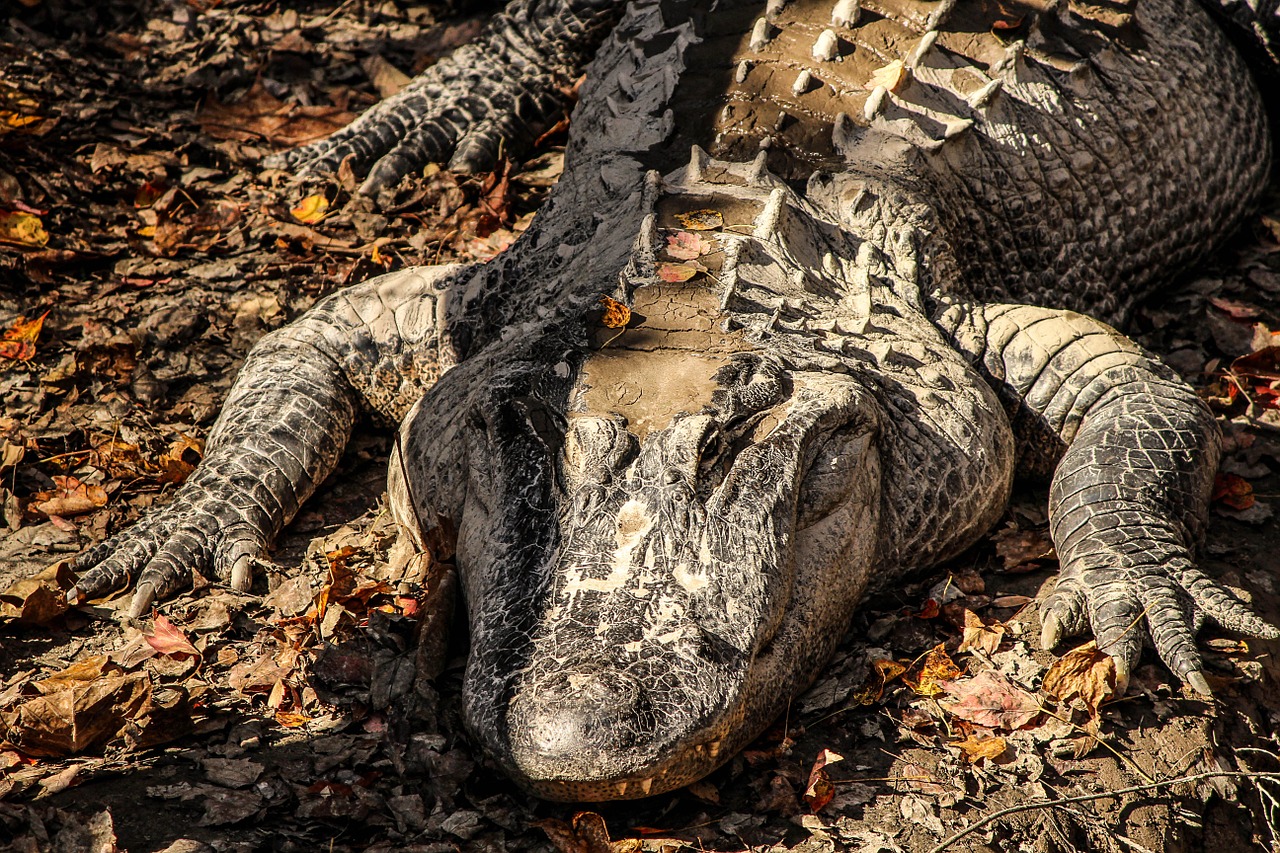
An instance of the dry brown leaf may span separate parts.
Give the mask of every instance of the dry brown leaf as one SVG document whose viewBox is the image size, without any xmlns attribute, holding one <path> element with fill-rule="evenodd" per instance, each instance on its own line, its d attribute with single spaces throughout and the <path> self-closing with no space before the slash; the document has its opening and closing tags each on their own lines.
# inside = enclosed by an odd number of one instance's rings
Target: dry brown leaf
<svg viewBox="0 0 1280 853">
<path fill-rule="evenodd" d="M 835 788 L 826 769 L 830 765 L 844 760 L 843 756 L 825 747 L 819 754 L 812 767 L 809 775 L 808 782 L 803 798 L 810 809 L 815 814 L 823 809 L 834 798 Z"/>
<path fill-rule="evenodd" d="M 282 147 L 293 147 L 327 136 L 350 123 L 355 114 L 339 107 L 323 106 L 304 106 L 286 103 L 273 96 L 258 82 L 235 103 L 223 103 L 212 97 L 198 112 L 195 118 L 206 133 L 217 139 L 229 139 L 247 142 L 265 142 Z"/>
<path fill-rule="evenodd" d="M 1253 506 L 1256 501 L 1251 484 L 1238 475 L 1221 473 L 1216 475 L 1211 500 L 1235 510 L 1243 511 Z"/>
<path fill-rule="evenodd" d="M 70 517 L 90 512 L 106 505 L 108 501 L 108 495 L 102 486 L 85 483 L 72 476 L 55 475 L 52 479 L 57 487 L 57 490 L 40 492 L 33 496 L 31 508 L 37 512 L 48 517 Z"/>
<path fill-rule="evenodd" d="M 145 704 L 151 692 L 151 684 L 148 675 L 140 674 L 107 675 L 29 700 L 18 707 L 11 726 L 5 736 L 8 741 L 29 755 L 64 756 L 81 752 L 116 736 L 124 726 Z"/>
<path fill-rule="evenodd" d="M 865 684 L 853 695 L 852 700 L 858 704 L 869 705 L 876 703 L 881 699 L 885 687 L 904 673 L 907 667 L 894 661 L 886 659 L 879 659 L 872 662 L 873 672 L 869 675 Z"/>
<path fill-rule="evenodd" d="M 43 323 L 49 312 L 47 311 L 38 317 L 29 321 L 24 318 L 20 318 L 0 334 L 0 357 L 21 361 L 28 361 L 34 357 L 36 351 L 35 344 L 42 327 Z"/>
<path fill-rule="evenodd" d="M 964 621 L 962 639 L 958 648 L 959 652 L 978 650 L 988 655 L 995 654 L 1008 629 L 1005 625 L 995 620 L 988 622 L 966 607 L 963 611 Z"/>
<path fill-rule="evenodd" d="M 22 623 L 36 625 L 46 624 L 64 613 L 68 608 L 67 601 L 56 578 L 58 569 L 64 564 L 57 564 L 34 577 L 20 579 L 0 593 L 0 616 L 13 619 Z"/>
<path fill-rule="evenodd" d="M 993 536 L 997 553 L 1003 560 L 1005 572 L 1014 572 L 1029 571 L 1039 568 L 1037 562 L 1056 559 L 1056 554 L 1053 544 L 1045 532 L 1038 530 L 1020 530 L 1011 525 L 998 532 Z"/>
<path fill-rule="evenodd" d="M 964 671 L 954 663 L 947 654 L 943 644 L 937 644 L 924 658 L 917 667 L 912 667 L 910 671 L 902 676 L 904 682 L 920 695 L 933 696 L 943 692 L 945 684 L 962 675 Z"/>
<path fill-rule="evenodd" d="M 559 853 L 637 853 L 643 848 L 641 839 L 625 839 L 611 841 L 604 818 L 595 812 L 583 811 L 573 815 L 572 824 L 556 819 L 547 819 L 531 824 L 542 829 Z"/>
<path fill-rule="evenodd" d="M 1114 658 L 1098 649 L 1096 641 L 1090 641 L 1066 653 L 1050 667 L 1043 680 L 1042 687 L 1049 695 L 1063 702 L 1079 697 L 1092 715 L 1096 715 L 1101 704 L 1114 694 L 1116 685 L 1116 671 Z"/>
<path fill-rule="evenodd" d="M 605 327 L 617 329 L 624 329 L 631 320 L 631 312 L 628 306 L 606 295 L 600 295 L 599 302 L 602 306 L 601 322 Z"/>
<path fill-rule="evenodd" d="M 944 709 L 955 716 L 985 727 L 1015 730 L 1027 725 L 1040 714 L 1040 706 L 1035 696 L 1012 683 L 1002 675 L 989 670 L 970 678 L 946 683 L 943 688 L 954 700 L 943 704 Z"/>
</svg>

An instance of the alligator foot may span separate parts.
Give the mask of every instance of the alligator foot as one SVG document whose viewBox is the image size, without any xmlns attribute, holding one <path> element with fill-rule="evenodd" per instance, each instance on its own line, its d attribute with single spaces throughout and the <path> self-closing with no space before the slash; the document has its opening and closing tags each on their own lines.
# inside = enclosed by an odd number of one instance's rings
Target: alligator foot
<svg viewBox="0 0 1280 853">
<path fill-rule="evenodd" d="M 303 176 L 335 172 L 345 160 L 357 175 L 367 175 L 359 191 L 368 196 L 395 185 L 402 177 L 432 162 L 446 162 L 454 171 L 473 172 L 491 169 L 500 157 L 525 150 L 567 108 L 573 84 L 625 6 L 608 0 L 515 0 L 490 22 L 478 42 L 465 46 L 422 73 L 399 93 L 377 105 L 347 127 L 318 142 L 264 159 L 266 167 L 291 169 Z"/>
<path fill-rule="evenodd" d="M 128 615 L 135 618 L 147 612 L 154 602 L 192 585 L 193 571 L 210 571 L 239 592 L 251 588 L 253 564 L 264 552 L 270 536 L 270 521 L 264 517 L 252 492 L 243 493 L 228 480 L 216 476 L 217 459 L 211 466 L 207 460 L 200 474 L 180 490 L 172 503 L 152 513 L 139 524 L 77 555 L 68 565 L 80 577 L 67 594 L 68 603 L 77 604 L 128 586 L 136 578 Z"/>
<path fill-rule="evenodd" d="M 1174 559 L 1162 564 L 1124 567 L 1082 568 L 1077 565 L 1066 570 L 1042 608 L 1042 647 L 1052 650 L 1063 637 L 1092 630 L 1100 648 L 1116 659 L 1117 693 L 1123 693 L 1144 644 L 1149 641 L 1172 672 L 1203 696 L 1211 695 L 1195 643 L 1195 632 L 1206 616 L 1228 631 L 1271 640 L 1280 637 L 1280 631 L 1255 614 L 1227 588 L 1209 578 L 1185 559 Z"/>
</svg>

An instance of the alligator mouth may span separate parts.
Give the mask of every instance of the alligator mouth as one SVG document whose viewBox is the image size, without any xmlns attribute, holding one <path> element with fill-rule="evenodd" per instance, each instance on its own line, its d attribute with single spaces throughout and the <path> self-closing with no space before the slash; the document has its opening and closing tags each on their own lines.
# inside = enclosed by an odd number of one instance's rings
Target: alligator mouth
<svg viewBox="0 0 1280 853">
<path fill-rule="evenodd" d="M 515 519 L 483 519 L 499 529 L 480 539 L 474 519 L 465 518 L 458 558 L 465 577 L 505 578 L 520 589 L 468 589 L 468 601 L 509 601 L 510 622 L 492 612 L 472 613 L 472 654 L 464 693 L 469 727 L 514 779 L 535 794 L 553 800 L 592 801 L 645 797 L 688 784 L 712 771 L 758 734 L 814 675 L 841 634 L 849 613 L 815 612 L 811 589 L 842 583 L 840 562 L 868 538 L 868 459 L 879 473 L 862 393 L 852 383 L 826 379 L 821 387 L 800 387 L 755 425 L 761 438 L 723 451 L 732 458 L 717 474 L 705 462 L 710 447 L 707 415 L 681 415 L 637 448 L 621 423 L 598 417 L 569 427 L 565 437 L 566 460 L 586 434 L 598 442 L 592 460 L 613 460 L 605 478 L 569 471 L 565 493 L 545 519 L 556 527 L 540 556 L 533 556 L 528 527 L 520 543 Z M 806 649 L 809 622 L 823 636 Z M 697 477 L 712 477 L 712 485 L 700 490 Z M 630 446 L 626 451 L 609 450 L 609 441 Z M 813 665 L 791 666 L 797 655 Z M 500 511 L 509 501 L 488 503 Z"/>
</svg>

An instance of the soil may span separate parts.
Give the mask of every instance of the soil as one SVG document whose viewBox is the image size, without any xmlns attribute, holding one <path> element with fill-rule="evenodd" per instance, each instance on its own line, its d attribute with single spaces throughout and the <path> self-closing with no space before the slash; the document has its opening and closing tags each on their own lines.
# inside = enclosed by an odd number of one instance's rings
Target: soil
<svg viewBox="0 0 1280 853">
<path fill-rule="evenodd" d="M 1038 650 L 1035 596 L 1053 577 L 1041 486 L 1025 484 L 996 533 L 947 569 L 873 597 L 857 616 L 834 664 L 768 733 L 700 784 L 642 801 L 591 806 L 539 802 L 514 787 L 469 743 L 457 709 L 467 638 L 449 631 L 448 564 L 408 560 L 395 544 L 383 497 L 388 440 L 380 424 L 361 428 L 340 469 L 282 537 L 250 596 L 207 581 L 135 624 L 122 617 L 120 599 L 64 611 L 48 593 L 59 574 L 50 565 L 134 521 L 189 474 L 237 367 L 254 341 L 338 288 L 400 266 L 492 257 L 520 234 L 559 173 L 564 128 L 546 137 L 529 159 L 474 178 L 429 169 L 374 205 L 351 199 L 352 175 L 305 188 L 255 166 L 263 154 L 325 134 L 478 31 L 478 21 L 440 5 L 361 2 L 21 0 L 0 24 L 0 372 L 0 848 L 19 850 L 849 850 L 1228 851 L 1275 848 L 1280 817 L 1280 677 L 1275 644 L 1205 630 L 1202 641 L 1213 701 L 1187 692 L 1151 657 L 1135 672 L 1129 693 L 1094 710 L 1086 699 L 1055 699 L 1040 688 L 1055 655 Z M 1280 320 L 1280 194 L 1272 194 L 1231 244 L 1137 313 L 1131 332 L 1200 388 L 1219 414 L 1228 445 L 1203 565 L 1280 623 L 1280 536 L 1270 510 L 1280 491 L 1280 416 L 1271 330 Z M 967 712 L 984 671 L 996 672 L 996 717 Z"/>
</svg>

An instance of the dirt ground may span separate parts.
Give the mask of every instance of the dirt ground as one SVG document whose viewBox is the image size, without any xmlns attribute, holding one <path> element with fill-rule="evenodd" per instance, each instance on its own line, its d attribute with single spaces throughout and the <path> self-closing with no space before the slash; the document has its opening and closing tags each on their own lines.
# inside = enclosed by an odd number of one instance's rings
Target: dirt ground
<svg viewBox="0 0 1280 853">
<path fill-rule="evenodd" d="M 134 625 L 121 618 L 119 599 L 63 612 L 51 565 L 134 520 L 189 474 L 237 367 L 254 341 L 336 289 L 398 266 L 492 257 L 519 235 L 560 171 L 563 128 L 549 134 L 530 158 L 483 177 L 458 177 L 431 168 L 373 206 L 350 201 L 351 176 L 303 189 L 254 165 L 262 154 L 325 134 L 476 32 L 478 23 L 440 5 L 379 2 L 21 0 L 0 14 L 0 425 L 0 848 L 16 850 L 482 850 L 963 851 L 1228 851 L 1275 848 L 1280 814 L 1280 674 L 1273 644 L 1206 631 L 1204 649 L 1213 702 L 1185 693 L 1153 659 L 1139 667 L 1128 695 L 1106 702 L 1107 662 L 1085 649 L 1056 660 L 1038 649 L 1034 598 L 1055 567 L 1045 533 L 1043 488 L 1023 486 L 999 531 L 948 569 L 873 598 L 858 615 L 835 663 L 766 735 L 700 784 L 643 801 L 590 807 L 539 802 L 512 786 L 466 739 L 457 707 L 467 639 L 444 629 L 437 591 L 445 565 L 404 560 L 383 507 L 386 430 L 368 423 L 339 470 L 286 533 L 250 596 L 208 581 Z M 1203 565 L 1250 595 L 1267 619 L 1280 619 L 1280 538 L 1270 509 L 1280 494 L 1280 354 L 1270 331 L 1280 319 L 1280 195 L 1274 193 L 1231 245 L 1138 314 L 1132 331 L 1200 388 L 1220 414 L 1228 448 Z M 427 624 L 447 645 L 417 643 Z"/>
</svg>

